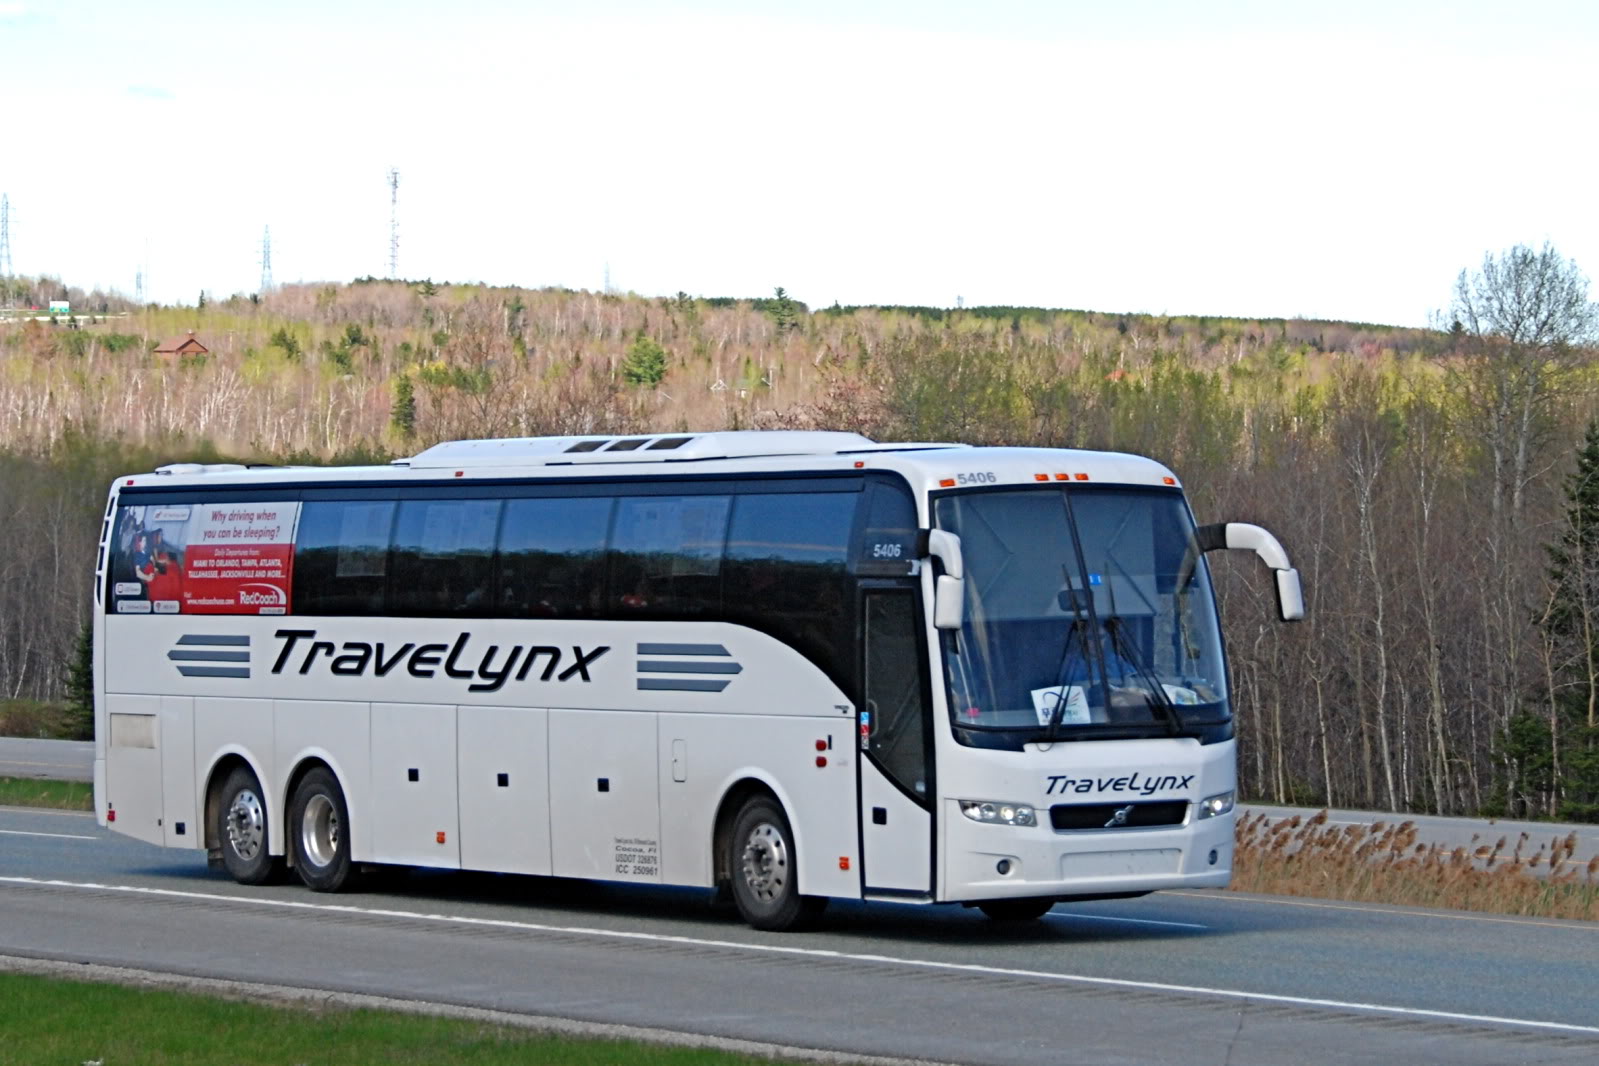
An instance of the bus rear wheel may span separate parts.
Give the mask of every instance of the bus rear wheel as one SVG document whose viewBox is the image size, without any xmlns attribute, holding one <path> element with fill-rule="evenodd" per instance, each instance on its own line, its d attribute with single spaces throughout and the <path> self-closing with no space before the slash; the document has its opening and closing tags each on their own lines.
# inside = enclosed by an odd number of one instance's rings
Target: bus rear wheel
<svg viewBox="0 0 1599 1066">
<path fill-rule="evenodd" d="M 1057 900 L 1051 898 L 1016 898 L 984 901 L 977 905 L 989 919 L 1005 922 L 1021 922 L 1038 920 L 1052 908 Z"/>
<path fill-rule="evenodd" d="M 307 772 L 296 787 L 291 801 L 288 834 L 296 871 L 302 881 L 314 891 L 335 892 L 349 885 L 353 871 L 350 850 L 347 804 L 336 778 L 327 768 L 318 767 Z"/>
<path fill-rule="evenodd" d="M 281 863 L 270 854 L 267 809 L 262 797 L 263 791 L 255 774 L 248 767 L 238 766 L 233 769 L 224 780 L 217 808 L 216 837 L 219 843 L 224 869 L 240 884 L 258 885 L 268 883 L 277 875 Z"/>
<path fill-rule="evenodd" d="M 771 931 L 787 931 L 802 928 L 819 916 L 827 902 L 825 898 L 800 895 L 798 888 L 796 856 L 791 828 L 779 805 L 769 797 L 757 796 L 747 801 L 736 816 L 729 839 L 728 865 L 734 902 L 745 921 L 754 928 Z"/>
</svg>

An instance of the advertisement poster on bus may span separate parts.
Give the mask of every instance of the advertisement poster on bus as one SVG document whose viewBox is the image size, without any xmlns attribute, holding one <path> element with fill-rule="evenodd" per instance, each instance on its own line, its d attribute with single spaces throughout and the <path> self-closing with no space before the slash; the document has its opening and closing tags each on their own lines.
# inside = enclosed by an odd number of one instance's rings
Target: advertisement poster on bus
<svg viewBox="0 0 1599 1066">
<path fill-rule="evenodd" d="M 131 505 L 120 508 L 112 555 L 111 587 L 114 612 L 122 614 L 287 614 L 290 606 L 294 533 L 300 505 L 296 502 L 160 505 Z"/>
</svg>

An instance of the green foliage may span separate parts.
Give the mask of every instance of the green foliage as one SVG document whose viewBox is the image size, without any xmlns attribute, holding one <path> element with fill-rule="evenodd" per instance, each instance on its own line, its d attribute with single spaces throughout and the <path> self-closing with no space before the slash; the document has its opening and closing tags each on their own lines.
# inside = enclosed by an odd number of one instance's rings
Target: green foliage
<svg viewBox="0 0 1599 1066">
<path fill-rule="evenodd" d="M 298 361 L 303 354 L 303 348 L 298 338 L 286 327 L 280 327 L 271 334 L 269 341 L 269 346 L 279 348 L 290 361 Z"/>
<path fill-rule="evenodd" d="M 667 367 L 667 353 L 660 344 L 640 331 L 628 352 L 621 368 L 623 380 L 632 385 L 653 387 L 659 385 L 665 376 Z"/>
<path fill-rule="evenodd" d="M 417 368 L 417 379 L 425 385 L 439 389 L 451 389 L 470 395 L 483 395 L 489 392 L 493 384 L 493 373 L 487 366 L 477 368 L 433 362 Z"/>
<path fill-rule="evenodd" d="M 391 408 L 390 423 L 393 430 L 405 441 L 410 441 L 415 434 L 417 412 L 413 385 L 408 375 L 401 375 L 395 378 L 394 389 L 394 398 Z"/>
<path fill-rule="evenodd" d="M 65 687 L 72 736 L 68 739 L 91 740 L 94 735 L 93 631 L 92 621 L 81 624 L 73 656 L 67 665 Z"/>
<path fill-rule="evenodd" d="M 775 287 L 774 296 L 767 308 L 780 332 L 792 331 L 798 324 L 801 305 L 790 298 L 783 287 Z"/>
</svg>

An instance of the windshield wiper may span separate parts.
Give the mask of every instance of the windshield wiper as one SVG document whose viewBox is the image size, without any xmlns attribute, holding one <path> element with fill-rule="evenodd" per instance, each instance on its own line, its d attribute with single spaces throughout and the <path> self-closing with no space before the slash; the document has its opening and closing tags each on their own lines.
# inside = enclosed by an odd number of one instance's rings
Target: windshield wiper
<svg viewBox="0 0 1599 1066">
<path fill-rule="evenodd" d="M 1111 615 L 1103 618 L 1103 624 L 1110 639 L 1113 651 L 1132 667 L 1147 692 L 1146 698 L 1152 708 L 1165 720 L 1169 732 L 1175 733 L 1180 722 L 1176 706 L 1139 652 L 1131 639 L 1123 632 L 1121 616 Z M 1110 695 L 1107 691 L 1106 698 L 1108 708 L 1110 701 Z"/>
</svg>

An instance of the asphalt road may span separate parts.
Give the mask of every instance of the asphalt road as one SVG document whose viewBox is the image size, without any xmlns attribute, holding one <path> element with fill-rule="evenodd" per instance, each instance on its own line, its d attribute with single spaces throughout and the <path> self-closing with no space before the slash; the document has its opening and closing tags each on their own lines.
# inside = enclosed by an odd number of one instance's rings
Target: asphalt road
<svg viewBox="0 0 1599 1066">
<path fill-rule="evenodd" d="M 393 875 L 364 892 L 327 897 L 291 884 L 247 889 L 208 869 L 197 853 L 158 849 L 99 830 L 89 816 L 0 808 L 0 955 L 64 960 L 721 1036 L 787 1046 L 967 1064 L 1118 1063 L 1592 1062 L 1599 1059 L 1599 1011 L 1592 994 L 1599 971 L 1599 925 L 1214 893 L 1164 893 L 1141 900 L 1058 906 L 1044 922 L 1008 929 L 960 908 L 836 903 L 814 933 L 779 935 L 754 932 L 715 908 L 708 893 L 514 877 L 438 874 Z"/>
<path fill-rule="evenodd" d="M 65 741 L 19 738 L 0 738 L 0 776 L 53 779 L 92 782 L 94 747 L 93 741 Z"/>
</svg>

